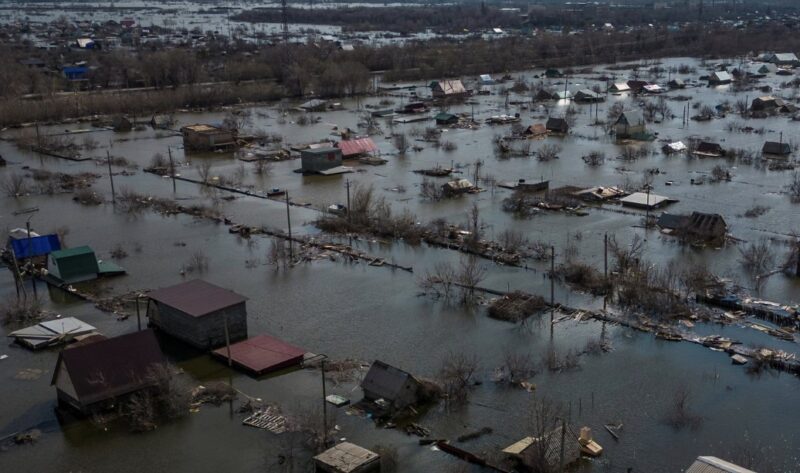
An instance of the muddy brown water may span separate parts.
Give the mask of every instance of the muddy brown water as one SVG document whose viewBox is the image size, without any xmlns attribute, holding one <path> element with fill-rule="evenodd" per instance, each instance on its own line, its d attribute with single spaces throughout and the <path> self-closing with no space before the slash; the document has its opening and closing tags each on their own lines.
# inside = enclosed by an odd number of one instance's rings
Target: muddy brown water
<svg viewBox="0 0 800 473">
<path fill-rule="evenodd" d="M 800 470 L 797 410 L 798 379 L 785 375 L 749 376 L 724 355 L 693 344 L 667 342 L 619 327 L 605 327 L 614 351 L 598 356 L 582 356 L 579 371 L 537 374 L 535 394 L 494 385 L 489 376 L 507 351 L 528 352 L 538 359 L 551 344 L 562 353 L 600 338 L 602 324 L 567 321 L 557 324 L 551 340 L 545 317 L 526 330 L 487 318 L 484 307 L 468 309 L 420 295 L 416 280 L 439 261 L 459 262 L 454 251 L 367 240 L 354 243 L 366 251 L 414 268 L 414 274 L 324 259 L 279 272 L 266 263 L 270 239 L 256 236 L 249 242 L 229 234 L 225 226 L 184 216 L 127 215 L 108 204 L 83 207 L 66 195 L 0 198 L 0 228 L 23 227 L 28 216 L 12 212 L 38 206 L 30 221 L 39 233 L 68 226 L 67 245 L 91 245 L 103 259 L 120 243 L 130 255 L 119 262 L 129 274 L 99 283 L 106 295 L 166 286 L 185 280 L 179 273 L 193 252 L 201 250 L 209 257 L 209 269 L 199 276 L 248 296 L 250 334 L 268 333 L 331 358 L 381 359 L 423 376 L 435 376 L 444 356 L 454 350 L 480 356 L 480 380 L 467 406 L 452 411 L 438 405 L 419 420 L 438 437 L 452 438 L 488 425 L 495 433 L 459 446 L 477 452 L 496 451 L 528 434 L 530 405 L 537 396 L 562 400 L 575 426 L 590 425 L 606 453 L 584 467 L 590 471 L 681 472 L 697 455 L 715 455 L 737 460 L 744 451 L 756 451 L 779 471 Z M 357 174 L 329 177 L 304 177 L 295 173 L 299 160 L 274 163 L 268 176 L 255 176 L 253 166 L 225 153 L 183 156 L 180 137 L 150 130 L 120 134 L 102 130 L 86 134 L 100 143 L 89 155 L 103 157 L 107 149 L 142 166 L 170 147 L 185 177 L 197 177 L 197 163 L 210 159 L 213 175 L 232 175 L 243 164 L 247 183 L 258 189 L 286 188 L 294 201 L 310 202 L 311 208 L 291 207 L 294 232 L 314 235 L 313 221 L 322 207 L 345 201 L 345 180 L 372 186 L 398 212 L 408 208 L 423 223 L 437 217 L 463 223 L 473 202 L 477 202 L 488 238 L 510 227 L 556 246 L 558 258 L 569 241 L 589 263 L 602 268 L 602 237 L 606 232 L 627 243 L 636 235 L 646 238 L 646 257 L 655 263 L 704 264 L 715 272 L 748 285 L 735 244 L 721 249 L 687 249 L 666 236 L 639 227 L 644 213 L 591 209 L 585 218 L 550 212 L 521 220 L 501 211 L 501 202 L 511 192 L 498 188 L 459 199 L 430 203 L 418 198 L 421 177 L 413 169 L 456 163 L 471 177 L 475 160 L 483 160 L 482 174 L 501 180 L 546 178 L 556 185 L 619 185 L 626 178 L 639 182 L 645 169 L 658 167 L 653 193 L 680 199 L 668 212 L 721 212 L 736 237 L 750 242 L 800 229 L 797 206 L 781 191 L 791 175 L 735 163 L 733 182 L 692 186 L 689 180 L 726 161 L 653 155 L 628 164 L 614 159 L 621 149 L 589 121 L 588 105 L 576 105 L 579 112 L 572 135 L 532 144 L 556 143 L 563 147 L 558 160 L 542 164 L 534 158 L 496 159 L 491 142 L 494 135 L 508 133 L 510 126 L 445 131 L 442 138 L 457 144 L 457 151 L 446 152 L 422 143 L 424 150 L 399 157 L 384 136 L 373 137 L 389 164 L 375 167 L 356 164 Z M 54 414 L 55 390 L 49 385 L 57 350 L 33 353 L 9 343 L 0 349 L 8 358 L 0 361 L 0 436 L 37 426 L 45 432 L 38 444 L 14 447 L 0 453 L 0 471 L 219 471 L 287 471 L 277 460 L 287 438 L 243 426 L 228 405 L 208 407 L 146 434 L 130 434 L 123 426 L 104 431 L 87 422 L 59 423 Z M 198 383 L 232 378 L 235 388 L 297 412 L 320 407 L 320 373 L 308 370 L 261 381 L 233 372 L 207 357 L 162 338 L 163 350 Z M 341 437 L 366 446 L 391 445 L 399 450 L 399 472 L 444 471 L 457 461 L 398 431 L 376 429 L 371 421 L 330 408 Z M 741 120 L 730 113 L 727 118 L 682 127 L 680 118 L 650 127 L 661 139 L 682 140 L 694 135 L 712 137 L 725 146 L 759 150 L 765 138 L 800 143 L 796 123 L 782 117 L 747 122 L 770 131 L 766 135 L 727 133 L 726 123 Z M 277 106 L 254 106 L 253 126 L 283 135 L 285 144 L 331 138 L 332 126 L 356 128 L 360 115 L 355 108 L 380 101 L 373 98 L 342 102 L 346 110 L 320 113 L 318 124 L 299 126 L 294 111 L 283 117 Z M 38 291 L 46 307 L 56 314 L 77 316 L 111 336 L 136 330 L 135 316 L 123 321 L 41 284 Z M 213 200 L 196 185 L 179 181 L 174 195 L 170 181 L 138 170 L 132 176 L 116 176 L 116 188 L 214 206 Z M 237 222 L 285 228 L 285 206 L 281 203 L 239 196 L 215 203 Z M 531 263 L 528 271 L 486 263 L 486 286 L 501 290 L 522 289 L 549 296 L 544 264 Z M 103 174 L 106 168 L 92 161 L 77 163 L 22 152 L 3 140 L 0 152 L 9 162 L 0 176 L 24 172 L 23 166 L 68 172 L 91 171 Z M 705 420 L 698 429 L 675 430 L 662 422 L 677 388 L 690 388 L 692 409 Z M 543 112 L 504 106 L 502 96 L 476 97 L 475 114 L 477 120 L 501 113 L 520 113 L 525 125 L 543 121 Z M 741 327 L 698 326 L 697 333 L 714 333 L 797 352 L 796 346 Z M 780 275 L 771 276 L 759 295 L 780 302 L 800 302 L 800 283 Z M 727 88 L 698 87 L 679 92 L 707 105 L 739 98 Z M 577 307 L 599 307 L 602 301 L 557 286 L 556 300 Z M 221 121 L 223 113 L 178 114 L 179 125 Z M 9 271 L 0 272 L 0 297 L 8 304 L 16 295 Z M 601 149 L 610 159 L 596 169 L 585 165 L 580 156 Z M 619 443 L 605 433 L 602 424 L 621 421 L 624 425 Z M 354 399 L 361 397 L 356 385 L 330 387 L 330 391 Z M 741 215 L 756 204 L 771 207 L 765 215 L 751 220 Z M 49 133 L 90 127 L 86 123 L 42 128 Z M 110 201 L 110 184 L 105 176 L 93 186 Z M 43 371 L 38 380 L 15 379 L 26 368 Z M 570 80 L 572 90 L 597 83 L 578 75 Z M 624 94 L 599 105 L 601 118 L 613 101 L 633 102 Z M 394 130 L 407 132 L 433 123 L 394 125 Z M 472 112 L 471 105 L 451 106 L 450 112 Z M 667 64 L 692 63 L 704 72 L 693 59 L 672 59 Z M 555 103 L 551 113 L 558 116 L 568 104 Z M 776 86 L 785 79 L 771 76 L 762 81 Z M 678 117 L 683 103 L 669 102 Z M 410 99 L 395 96 L 394 107 Z M 787 248 L 775 245 L 780 258 Z"/>
</svg>

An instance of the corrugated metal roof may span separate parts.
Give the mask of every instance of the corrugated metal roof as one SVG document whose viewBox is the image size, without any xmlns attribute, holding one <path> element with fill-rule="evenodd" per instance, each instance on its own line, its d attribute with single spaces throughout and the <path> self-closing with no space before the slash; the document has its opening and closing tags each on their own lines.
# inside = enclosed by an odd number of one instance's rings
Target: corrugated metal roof
<svg viewBox="0 0 800 473">
<path fill-rule="evenodd" d="M 235 305 L 244 302 L 247 298 L 227 289 L 212 284 L 202 280 L 193 280 L 149 293 L 150 299 L 176 309 L 194 317 L 200 317 Z"/>
<path fill-rule="evenodd" d="M 755 473 L 754 471 L 750 470 L 712 456 L 700 456 L 689 468 L 685 473 Z"/>
<path fill-rule="evenodd" d="M 314 457 L 314 460 L 329 467 L 333 468 L 333 471 L 340 473 L 349 473 L 354 472 L 373 462 L 379 461 L 379 455 L 371 451 L 357 445 L 347 442 L 343 442 Z"/>
<path fill-rule="evenodd" d="M 380 361 L 375 360 L 361 384 L 363 390 L 388 401 L 393 401 L 408 380 L 413 378 L 409 373 Z"/>
<path fill-rule="evenodd" d="M 88 404 L 133 392 L 151 384 L 148 378 L 154 365 L 162 364 L 165 360 L 152 330 L 144 330 L 84 345 L 68 348 L 61 352 L 58 359 L 51 384 L 56 383 L 61 363 L 63 363 L 81 403 Z"/>
<path fill-rule="evenodd" d="M 263 334 L 231 345 L 230 350 L 233 363 L 255 374 L 259 375 L 278 370 L 301 363 L 306 352 L 302 349 L 267 335 Z M 223 347 L 214 351 L 214 355 L 227 360 L 227 348 Z"/>
<path fill-rule="evenodd" d="M 343 156 L 346 157 L 369 153 L 377 151 L 377 147 L 371 138 L 366 137 L 364 138 L 360 138 L 348 140 L 343 140 L 338 143 L 338 146 L 342 151 Z"/>
</svg>

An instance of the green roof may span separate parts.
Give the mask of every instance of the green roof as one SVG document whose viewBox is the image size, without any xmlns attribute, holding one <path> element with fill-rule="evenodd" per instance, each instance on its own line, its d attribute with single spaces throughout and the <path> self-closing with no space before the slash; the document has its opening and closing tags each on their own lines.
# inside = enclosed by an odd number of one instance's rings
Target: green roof
<svg viewBox="0 0 800 473">
<path fill-rule="evenodd" d="M 88 246 L 82 246 L 80 247 L 72 248 L 55 251 L 51 253 L 52 257 L 57 260 L 59 259 L 66 258 L 78 255 L 89 254 L 94 255 L 94 251 Z"/>
<path fill-rule="evenodd" d="M 440 120 L 438 121 L 444 120 L 448 120 L 456 118 L 459 118 L 455 115 L 450 113 L 445 112 L 441 112 L 435 116 L 435 120 Z"/>
</svg>

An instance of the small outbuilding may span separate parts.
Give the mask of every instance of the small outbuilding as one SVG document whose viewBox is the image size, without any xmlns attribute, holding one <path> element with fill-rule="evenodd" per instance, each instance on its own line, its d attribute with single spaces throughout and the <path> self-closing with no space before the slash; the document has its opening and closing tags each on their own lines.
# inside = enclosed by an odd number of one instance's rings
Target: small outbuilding
<svg viewBox="0 0 800 473">
<path fill-rule="evenodd" d="M 207 124 L 195 124 L 182 127 L 181 131 L 183 138 L 184 149 L 188 151 L 212 151 L 218 149 L 235 146 L 235 140 L 234 131 Z"/>
<path fill-rule="evenodd" d="M 60 250 L 50 253 L 47 277 L 57 284 L 71 284 L 94 280 L 101 276 L 123 274 L 125 270 L 111 262 L 106 261 L 102 262 L 98 261 L 94 251 L 88 245 L 74 248 Z"/>
<path fill-rule="evenodd" d="M 574 95 L 574 101 L 581 103 L 593 103 L 604 102 L 606 97 L 589 89 L 582 89 L 577 91 Z"/>
<path fill-rule="evenodd" d="M 75 345 L 60 352 L 50 385 L 56 386 L 59 405 L 70 407 L 84 414 L 88 414 L 112 408 L 118 400 L 137 392 L 151 388 L 155 385 L 153 377 L 153 370 L 164 364 L 165 360 L 154 334 L 151 330 L 144 330 L 108 339 L 104 339 Z"/>
<path fill-rule="evenodd" d="M 442 190 L 445 196 L 454 196 L 467 193 L 475 189 L 475 187 L 469 180 L 465 179 L 459 179 L 450 181 L 442 185 Z"/>
<path fill-rule="evenodd" d="M 785 101 L 777 97 L 770 95 L 758 97 L 753 100 L 751 106 L 751 111 L 774 111 L 779 109 L 785 105 Z"/>
<path fill-rule="evenodd" d="M 685 82 L 681 79 L 680 78 L 676 78 L 671 80 L 670 80 L 667 85 L 670 89 L 684 89 L 686 86 Z"/>
<path fill-rule="evenodd" d="M 414 376 L 407 372 L 378 360 L 375 360 L 361 384 L 364 394 L 364 400 L 374 403 L 382 399 L 389 410 L 397 411 L 409 406 L 416 404 L 419 400 L 421 392 L 421 384 Z"/>
<path fill-rule="evenodd" d="M 457 124 L 459 120 L 457 115 L 445 112 L 441 112 L 434 117 L 437 125 L 450 125 Z"/>
<path fill-rule="evenodd" d="M 232 364 L 255 376 L 259 376 L 299 365 L 303 362 L 306 351 L 276 338 L 263 334 L 232 344 L 230 348 L 230 355 Z M 228 361 L 228 347 L 222 347 L 212 352 L 216 358 Z"/>
<path fill-rule="evenodd" d="M 650 193 L 640 192 L 636 192 L 619 200 L 623 206 L 645 209 L 649 209 L 651 210 L 665 205 L 676 202 L 676 200 L 666 197 Z"/>
<path fill-rule="evenodd" d="M 325 146 L 326 147 L 311 148 L 305 149 L 301 151 L 301 171 L 304 173 L 319 173 L 342 166 L 343 154 L 342 149 L 337 147 Z"/>
<path fill-rule="evenodd" d="M 622 82 L 620 83 L 615 83 L 610 86 L 609 89 L 610 92 L 615 93 L 630 92 L 631 88 L 629 87 L 627 83 Z"/>
<path fill-rule="evenodd" d="M 693 154 L 704 157 L 721 157 L 725 155 L 725 151 L 720 144 L 716 143 L 708 142 L 703 141 L 698 144 Z"/>
<path fill-rule="evenodd" d="M 502 450 L 502 452 L 514 458 L 528 468 L 546 467 L 546 471 L 556 471 L 561 464 L 563 455 L 563 465 L 567 466 L 580 459 L 580 445 L 577 437 L 567 425 L 566 430 L 563 434 L 560 426 L 540 437 L 526 437 Z"/>
<path fill-rule="evenodd" d="M 733 82 L 733 78 L 729 72 L 723 71 L 716 71 L 709 75 L 708 80 L 711 85 L 720 85 L 729 84 Z"/>
<path fill-rule="evenodd" d="M 352 159 L 368 155 L 378 151 L 378 147 L 370 137 L 362 137 L 360 138 L 355 138 L 341 141 L 336 145 L 341 151 L 342 159 Z"/>
<path fill-rule="evenodd" d="M 315 467 L 315 473 L 375 473 L 380 472 L 380 455 L 357 445 L 347 442 L 343 442 L 314 457 Z"/>
<path fill-rule="evenodd" d="M 247 323 L 246 298 L 234 292 L 201 280 L 193 280 L 149 293 L 147 313 L 150 324 L 162 331 L 196 348 L 203 350 L 213 349 L 226 344 L 226 332 L 231 343 L 247 338 Z"/>
</svg>

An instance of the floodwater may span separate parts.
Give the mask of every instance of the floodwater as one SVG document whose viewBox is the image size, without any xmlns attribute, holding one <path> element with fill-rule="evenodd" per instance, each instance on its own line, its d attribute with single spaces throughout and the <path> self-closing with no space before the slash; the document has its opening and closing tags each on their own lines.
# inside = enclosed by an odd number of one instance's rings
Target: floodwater
<svg viewBox="0 0 800 473">
<path fill-rule="evenodd" d="M 560 321 L 551 334 L 545 319 L 523 328 L 487 318 L 485 306 L 469 309 L 420 295 L 417 280 L 440 261 L 459 262 L 458 252 L 382 241 L 354 241 L 367 252 L 414 268 L 414 273 L 329 260 L 309 262 L 285 271 L 266 264 L 270 238 L 256 236 L 248 241 L 229 234 L 225 226 L 184 216 L 128 215 L 111 206 L 109 180 L 103 176 L 94 186 L 110 203 L 91 208 L 72 202 L 71 195 L 0 197 L 0 228 L 23 227 L 30 216 L 32 229 L 41 233 L 68 226 L 67 245 L 89 245 L 104 259 L 119 244 L 130 254 L 119 262 L 129 274 L 98 283 L 94 290 L 110 295 L 167 286 L 197 276 L 248 296 L 249 334 L 267 333 L 333 359 L 382 360 L 424 377 L 434 377 L 448 352 L 475 354 L 481 359 L 479 379 L 467 406 L 452 411 L 438 405 L 418 420 L 437 438 L 451 438 L 487 426 L 495 432 L 459 446 L 475 452 L 494 452 L 529 434 L 530 406 L 536 397 L 562 401 L 574 427 L 591 426 L 605 454 L 584 467 L 592 472 L 682 472 L 697 455 L 714 455 L 736 460 L 749 451 L 783 473 L 800 469 L 796 377 L 784 375 L 749 376 L 722 354 L 693 344 L 659 341 L 651 335 L 593 322 Z M 637 235 L 646 239 L 645 257 L 657 265 L 703 263 L 713 271 L 747 286 L 736 244 L 717 249 L 691 249 L 640 225 L 644 212 L 620 212 L 617 206 L 591 210 L 583 217 L 550 212 L 521 220 L 501 211 L 501 202 L 512 192 L 485 184 L 486 192 L 434 203 L 419 198 L 420 176 L 412 170 L 454 163 L 472 180 L 476 160 L 482 160 L 481 175 L 503 180 L 550 178 L 552 186 L 620 185 L 625 179 L 640 182 L 646 169 L 658 168 L 653 193 L 680 199 L 667 212 L 718 212 L 724 216 L 734 237 L 748 242 L 767 237 L 779 239 L 800 228 L 797 207 L 782 190 L 791 173 L 736 163 L 732 182 L 698 185 L 688 183 L 725 160 L 665 156 L 658 152 L 632 163 L 615 160 L 621 148 L 590 122 L 589 105 L 577 105 L 577 122 L 568 138 L 551 137 L 532 145 L 559 144 L 560 159 L 544 163 L 532 158 L 497 159 L 491 138 L 510 132 L 510 125 L 446 130 L 441 137 L 458 145 L 451 153 L 420 142 L 424 149 L 401 158 L 383 135 L 373 136 L 388 164 L 379 167 L 356 164 L 357 174 L 308 178 L 294 172 L 299 160 L 272 163 L 268 176 L 255 176 L 252 164 L 237 161 L 232 154 L 183 155 L 180 136 L 149 130 L 120 133 L 101 131 L 75 135 L 78 144 L 89 135 L 100 147 L 86 154 L 104 159 L 106 151 L 146 167 L 154 154 L 171 152 L 183 176 L 196 178 L 199 162 L 212 161 L 212 176 L 232 176 L 244 165 L 245 183 L 257 189 L 286 188 L 293 202 L 309 202 L 310 208 L 291 207 L 293 232 L 317 234 L 311 223 L 328 204 L 345 202 L 345 181 L 372 186 L 398 212 L 408 209 L 423 223 L 438 217 L 465 224 L 471 203 L 477 203 L 487 238 L 497 237 L 504 229 L 520 230 L 530 239 L 554 244 L 558 260 L 571 244 L 587 262 L 601 269 L 604 233 L 628 243 Z M 54 412 L 55 389 L 49 385 L 57 350 L 32 353 L 9 343 L 0 350 L 9 357 L 0 361 L 0 437 L 37 426 L 45 433 L 38 443 L 0 451 L 0 471 L 242 471 L 289 471 L 277 463 L 290 438 L 243 426 L 236 406 L 203 407 L 197 413 L 144 434 L 131 434 L 122 426 L 103 430 L 86 421 L 59 423 Z M 289 413 L 320 409 L 321 385 L 318 371 L 305 370 L 266 380 L 253 379 L 164 338 L 161 347 L 197 384 L 230 379 L 241 393 L 273 402 Z M 287 223 L 284 203 L 236 195 L 234 200 L 216 199 L 192 183 L 178 182 L 175 194 L 170 180 L 138 171 L 132 176 L 115 176 L 115 188 L 217 206 L 237 222 L 283 229 Z M 364 446 L 391 445 L 399 450 L 399 472 L 446 471 L 458 461 L 398 431 L 377 429 L 371 421 L 328 406 L 339 435 Z M 298 126 L 299 113 L 277 106 L 253 106 L 253 128 L 283 135 L 284 145 L 329 139 L 335 127 L 356 129 L 366 105 L 380 107 L 382 97 L 342 102 L 344 110 L 314 114 L 320 122 Z M 736 116 L 683 126 L 680 117 L 684 102 L 669 102 L 677 119 L 649 126 L 659 139 L 684 140 L 691 136 L 710 137 L 726 146 L 759 151 L 765 139 L 799 142 L 796 123 L 784 117 L 747 121 L 751 126 L 768 130 L 764 135 L 727 132 L 726 123 L 741 120 Z M 535 393 L 495 385 L 489 377 L 507 352 L 530 353 L 537 359 L 551 346 L 561 353 L 580 349 L 604 336 L 614 346 L 611 353 L 581 356 L 580 369 L 563 373 L 540 373 L 532 379 Z M 135 316 L 123 321 L 40 283 L 38 294 L 48 309 L 63 316 L 77 316 L 110 336 L 137 330 Z M 482 262 L 488 273 L 482 285 L 500 290 L 520 289 L 548 296 L 545 263 L 532 263 L 527 270 Z M 23 166 L 53 171 L 106 173 L 105 164 L 65 161 L 24 152 L 2 140 L 0 153 L 9 163 L 0 174 L 24 173 Z M 544 121 L 545 111 L 506 105 L 504 95 L 475 96 L 475 120 L 503 113 L 520 113 L 524 126 Z M 697 429 L 676 430 L 663 422 L 676 390 L 689 388 L 692 409 L 705 419 Z M 700 326 L 697 333 L 714 333 L 797 353 L 796 343 L 781 342 L 747 327 Z M 800 283 L 777 273 L 766 281 L 759 297 L 785 303 L 800 303 Z M 677 92 L 707 106 L 738 99 L 729 87 L 696 87 Z M 597 307 L 601 301 L 557 285 L 556 301 L 575 307 Z M 206 273 L 181 276 L 180 268 L 200 249 L 210 258 Z M 222 121 L 225 112 L 176 114 L 179 125 Z M 590 79 L 605 70 L 597 65 L 592 73 L 571 76 L 570 90 L 601 83 Z M 9 271 L 0 272 L 0 298 L 12 302 L 16 291 Z M 580 157 L 593 150 L 603 150 L 609 159 L 600 167 L 588 167 Z M 362 393 L 347 382 L 328 390 L 356 400 Z M 90 127 L 86 123 L 41 127 L 44 134 Z M 603 430 L 603 423 L 624 423 L 618 443 Z M 600 118 L 616 100 L 632 106 L 632 98 L 621 94 L 598 106 Z M 665 65 L 690 64 L 699 68 L 689 79 L 706 73 L 696 61 L 684 58 L 665 61 Z M 397 133 L 432 126 L 432 122 L 392 125 Z M 756 204 L 771 208 L 757 219 L 742 216 Z M 18 379 L 21 370 L 41 370 L 37 379 Z M 562 116 L 568 104 L 551 104 L 551 116 Z M 450 106 L 450 112 L 473 112 L 473 104 Z M 786 79 L 776 76 L 762 80 L 776 87 Z M 12 212 L 38 206 L 38 212 L 18 216 Z M 563 79 L 549 81 L 555 89 L 564 89 Z M 520 74 L 530 82 L 541 70 Z M 775 242 L 779 259 L 788 248 Z M 397 95 L 394 108 L 411 99 Z M 390 125 L 379 120 L 386 135 Z"/>
</svg>

